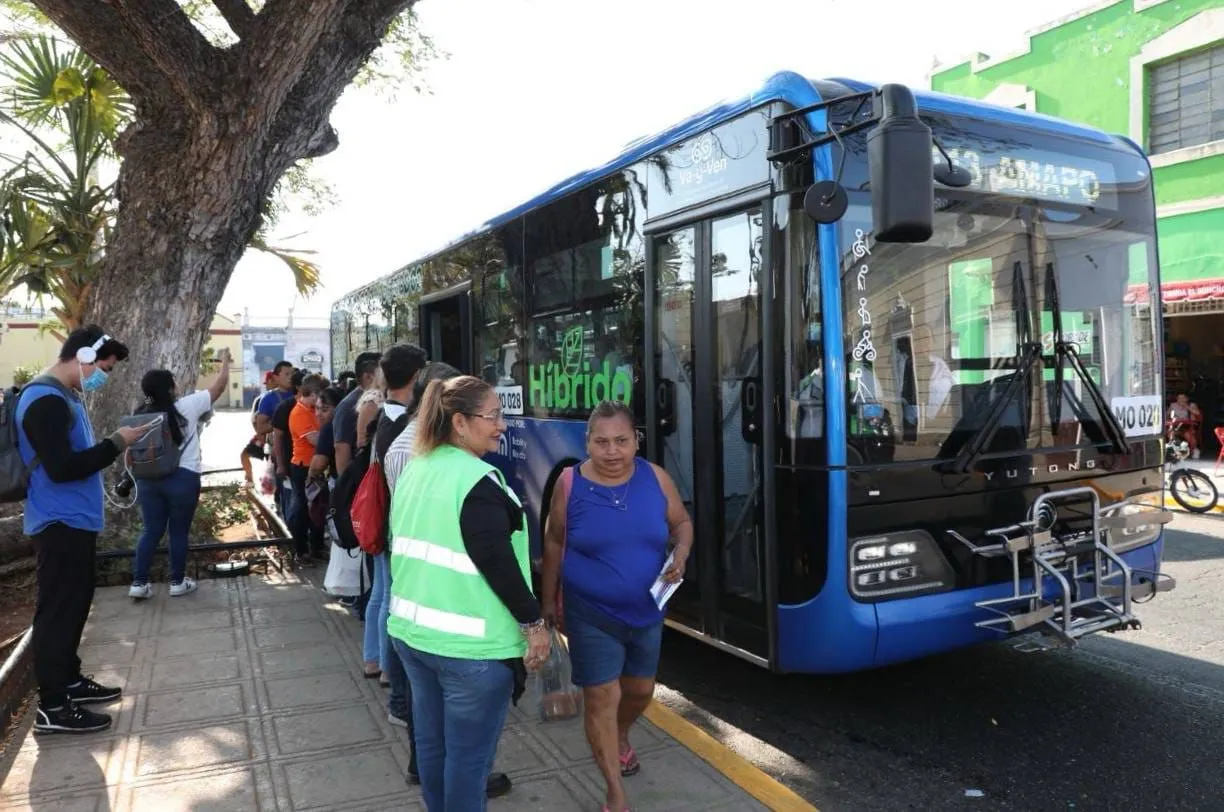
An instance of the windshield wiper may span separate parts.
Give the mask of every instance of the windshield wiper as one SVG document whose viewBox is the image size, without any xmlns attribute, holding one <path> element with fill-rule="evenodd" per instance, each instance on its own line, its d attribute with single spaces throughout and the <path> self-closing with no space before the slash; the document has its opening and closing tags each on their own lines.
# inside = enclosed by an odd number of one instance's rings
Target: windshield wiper
<svg viewBox="0 0 1224 812">
<path fill-rule="evenodd" d="M 981 426 L 970 438 L 951 462 L 950 467 L 956 473 L 968 473 L 978 458 L 991 443 L 1008 409 L 1022 392 L 1027 399 L 1030 389 L 1029 383 L 1032 368 L 1042 357 L 1042 345 L 1037 341 L 1021 345 L 1017 359 L 1015 372 L 998 398 L 994 401 Z M 1027 402 L 1021 404 L 1022 410 L 1027 411 Z"/>
<path fill-rule="evenodd" d="M 1063 361 L 1068 361 L 1101 415 L 1102 427 L 1114 453 L 1121 454 L 1130 453 L 1124 430 L 1109 407 L 1103 392 L 1084 367 L 1075 344 L 1064 340 L 1058 283 L 1053 263 L 1049 261 L 1046 265 L 1045 295 L 1047 306 L 1051 313 L 1055 364 L 1055 387 L 1051 421 L 1051 432 L 1056 436 L 1061 418 L 1061 411 L 1063 395 Z"/>
<path fill-rule="evenodd" d="M 955 473 L 968 473 L 977 459 L 992 442 L 1006 412 L 1021 391 L 1026 394 L 1026 402 L 1022 404 L 1022 410 L 1026 416 L 1025 425 L 1027 432 L 1028 396 L 1031 388 L 1029 384 L 1032 367 L 1042 358 L 1042 344 L 1033 340 L 1033 325 L 1030 305 L 1021 262 L 1017 261 L 1013 264 L 1012 287 L 1012 301 L 1019 303 L 1016 311 L 1018 343 L 1015 371 L 1001 395 L 993 403 L 979 429 L 974 432 L 949 465 Z"/>
</svg>

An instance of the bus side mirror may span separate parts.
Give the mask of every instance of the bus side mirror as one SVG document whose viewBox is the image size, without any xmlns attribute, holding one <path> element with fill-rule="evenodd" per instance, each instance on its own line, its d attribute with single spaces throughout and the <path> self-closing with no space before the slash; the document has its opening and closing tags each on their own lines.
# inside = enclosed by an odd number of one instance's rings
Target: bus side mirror
<svg viewBox="0 0 1224 812">
<path fill-rule="evenodd" d="M 879 105 L 879 123 L 867 136 L 874 237 L 876 241 L 888 243 L 921 243 L 929 239 L 933 232 L 934 204 L 934 186 L 931 129 L 918 118 L 913 94 L 906 86 L 895 84 L 881 85 L 875 104 Z"/>
</svg>

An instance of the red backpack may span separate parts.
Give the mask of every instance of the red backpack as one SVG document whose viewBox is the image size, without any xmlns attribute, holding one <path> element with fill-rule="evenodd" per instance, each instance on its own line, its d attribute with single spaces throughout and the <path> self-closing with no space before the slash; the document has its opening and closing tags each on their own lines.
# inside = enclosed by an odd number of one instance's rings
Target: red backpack
<svg viewBox="0 0 1224 812">
<path fill-rule="evenodd" d="M 350 514 L 353 532 L 361 549 L 369 555 L 379 555 L 384 551 L 386 544 L 387 524 L 390 500 L 385 477 L 380 461 L 372 458 L 351 503 Z"/>
</svg>

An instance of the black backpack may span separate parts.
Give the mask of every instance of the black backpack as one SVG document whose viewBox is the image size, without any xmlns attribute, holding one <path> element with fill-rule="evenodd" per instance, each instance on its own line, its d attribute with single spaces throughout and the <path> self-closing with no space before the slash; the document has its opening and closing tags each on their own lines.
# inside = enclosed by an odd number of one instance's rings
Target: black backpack
<svg viewBox="0 0 1224 812">
<path fill-rule="evenodd" d="M 352 524 L 351 508 L 354 499 L 369 468 L 375 445 L 379 442 L 378 431 L 384 431 L 382 442 L 388 445 L 408 424 L 407 414 L 392 422 L 381 408 L 376 419 L 372 424 L 368 442 L 354 454 L 345 470 L 340 474 L 330 495 L 327 525 L 331 536 L 339 548 L 347 551 L 361 548 Z M 388 423 L 394 424 L 389 436 L 383 426 Z"/>
<path fill-rule="evenodd" d="M 0 503 L 15 503 L 26 499 L 30 474 L 40 464 L 36 456 L 27 467 L 19 453 L 17 411 L 19 398 L 26 388 L 11 387 L 3 392 L 3 401 L 0 405 Z M 71 407 L 71 393 L 58 379 L 41 374 L 26 385 L 42 384 L 60 390 L 69 401 L 70 411 L 75 421 L 75 412 Z"/>
<path fill-rule="evenodd" d="M 335 486 L 330 494 L 327 527 L 336 545 L 344 551 L 359 549 L 360 545 L 352 525 L 351 512 L 351 505 L 370 464 L 373 443 L 369 442 L 364 446 L 357 450 L 344 470 L 337 479 Z"/>
</svg>

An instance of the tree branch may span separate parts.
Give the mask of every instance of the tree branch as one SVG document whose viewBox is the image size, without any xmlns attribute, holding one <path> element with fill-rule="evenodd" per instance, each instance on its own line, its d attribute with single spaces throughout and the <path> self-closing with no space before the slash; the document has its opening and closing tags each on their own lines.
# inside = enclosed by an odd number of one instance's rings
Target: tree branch
<svg viewBox="0 0 1224 812">
<path fill-rule="evenodd" d="M 102 66 L 109 71 L 137 102 L 198 106 L 212 82 L 211 77 L 217 58 L 217 53 L 174 0 L 31 0 L 35 5 L 60 27 Z"/>
<path fill-rule="evenodd" d="M 79 3 L 74 0 L 33 0 L 34 4 L 73 40 L 77 43 L 122 86 L 135 101 L 168 106 L 173 100 L 160 78 L 158 68 L 146 54 L 127 46 L 125 31 L 115 10 L 104 2 Z"/>
<path fill-rule="evenodd" d="M 337 135 L 328 122 L 335 102 L 383 40 L 390 24 L 397 16 L 415 4 L 418 0 L 356 0 L 345 12 L 339 24 L 331 27 L 321 39 L 279 112 L 271 136 L 275 149 L 274 159 L 282 165 L 282 172 L 299 160 L 326 155 L 338 146 Z"/>
<path fill-rule="evenodd" d="M 246 0 L 212 0 L 213 4 L 234 33 L 243 41 L 253 36 L 256 29 L 256 15 L 249 5 Z"/>
<path fill-rule="evenodd" d="M 329 38 L 330 33 L 340 28 L 344 16 L 369 13 L 353 10 L 366 4 L 349 0 L 269 0 L 259 15 L 258 30 L 236 75 L 245 79 L 257 77 L 262 92 L 257 109 L 251 111 L 252 115 L 266 114 L 262 129 L 269 129 L 303 72 L 303 67 L 323 51 L 322 40 Z"/>
</svg>

